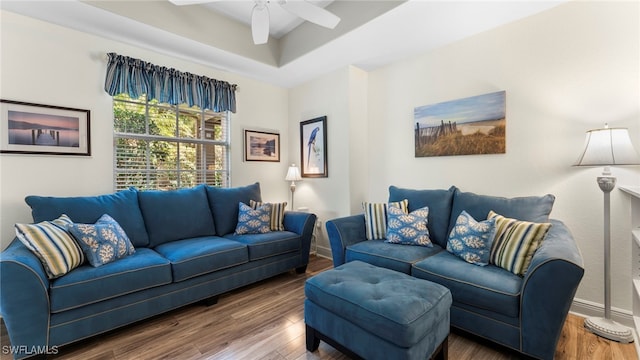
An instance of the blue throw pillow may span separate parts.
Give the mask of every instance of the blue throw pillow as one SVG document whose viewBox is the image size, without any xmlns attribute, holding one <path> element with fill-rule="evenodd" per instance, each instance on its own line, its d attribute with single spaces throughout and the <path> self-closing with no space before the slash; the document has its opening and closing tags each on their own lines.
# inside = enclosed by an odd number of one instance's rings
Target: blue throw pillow
<svg viewBox="0 0 640 360">
<path fill-rule="evenodd" d="M 248 205 L 252 199 L 257 202 L 262 202 L 260 187 L 260 183 L 256 183 L 242 187 L 226 188 L 220 188 L 207 186 L 207 194 L 215 225 L 216 234 L 220 236 L 233 233 L 238 221 L 238 213 L 239 209 L 237 204 L 241 202 Z"/>
<path fill-rule="evenodd" d="M 488 265 L 490 259 L 491 249 L 495 231 L 495 218 L 479 222 L 475 219 L 464 210 L 458 217 L 449 237 L 446 248 L 447 251 L 455 255 L 472 264 L 483 266 Z"/>
<path fill-rule="evenodd" d="M 239 206 L 238 222 L 234 233 L 238 235 L 251 234 L 259 234 L 271 232 L 271 216 L 272 208 L 271 204 L 265 204 L 254 209 L 240 201 Z"/>
<path fill-rule="evenodd" d="M 98 267 L 135 253 L 135 250 L 125 232 L 113 218 L 105 214 L 94 224 L 81 224 L 75 223 L 68 226 L 67 230 L 74 236 L 90 264 L 94 267 Z"/>
<path fill-rule="evenodd" d="M 389 206 L 387 210 L 387 240 L 384 242 L 395 244 L 415 245 L 422 246 L 433 247 L 432 243 L 429 237 L 429 231 L 427 225 L 427 220 L 429 212 L 429 207 L 424 207 L 416 210 L 408 214 L 398 207 Z"/>
</svg>

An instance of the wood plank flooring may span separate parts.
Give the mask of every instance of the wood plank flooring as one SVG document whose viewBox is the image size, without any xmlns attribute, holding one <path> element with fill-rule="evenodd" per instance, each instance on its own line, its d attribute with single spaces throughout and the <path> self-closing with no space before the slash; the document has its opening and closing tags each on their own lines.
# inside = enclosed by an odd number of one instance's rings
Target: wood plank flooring
<svg viewBox="0 0 640 360">
<path fill-rule="evenodd" d="M 304 283 L 307 278 L 332 267 L 330 260 L 313 256 L 306 274 L 298 275 L 293 271 L 229 293 L 221 296 L 218 304 L 210 306 L 195 304 L 71 345 L 60 348 L 60 353 L 50 359 L 96 360 L 163 359 L 196 360 L 238 360 L 242 359 L 259 360 L 342 360 L 348 358 L 322 341 L 318 351 L 311 353 L 306 351 L 303 313 Z M 634 345 L 607 341 L 584 330 L 582 323 L 583 319 L 571 314 L 565 324 L 556 354 L 556 360 L 633 360 L 637 359 Z M 464 333 L 454 331 L 449 338 L 449 360 L 507 360 L 520 358 L 517 353 Z M 0 345 L 9 345 L 8 337 L 3 324 L 0 333 Z M 1 354 L 0 359 L 10 359 L 7 355 Z"/>
</svg>

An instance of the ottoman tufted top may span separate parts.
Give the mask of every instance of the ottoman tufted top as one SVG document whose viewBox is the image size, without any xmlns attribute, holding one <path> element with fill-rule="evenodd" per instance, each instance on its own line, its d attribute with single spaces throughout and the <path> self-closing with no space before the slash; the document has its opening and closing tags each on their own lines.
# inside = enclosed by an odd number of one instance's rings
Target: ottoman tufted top
<svg viewBox="0 0 640 360">
<path fill-rule="evenodd" d="M 451 293 L 447 288 L 429 281 L 415 278 L 400 272 L 378 267 L 359 261 L 351 261 L 334 269 L 323 272 L 307 280 L 305 287 L 305 295 L 310 301 L 378 336 L 402 347 L 410 347 L 419 341 L 436 327 L 443 317 L 447 317 L 452 301 Z"/>
</svg>

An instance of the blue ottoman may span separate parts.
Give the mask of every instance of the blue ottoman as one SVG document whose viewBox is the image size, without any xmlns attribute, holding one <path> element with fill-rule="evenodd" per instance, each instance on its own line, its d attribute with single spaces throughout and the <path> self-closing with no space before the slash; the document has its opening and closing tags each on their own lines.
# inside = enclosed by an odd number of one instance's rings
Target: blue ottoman
<svg viewBox="0 0 640 360">
<path fill-rule="evenodd" d="M 330 270 L 321 273 L 307 280 L 305 284 L 305 302 L 306 346 L 308 351 L 315 351 L 322 340 L 353 358 L 376 359 L 447 359 L 447 342 L 450 326 L 450 309 L 452 298 L 449 290 L 441 285 L 391 270 L 374 266 L 360 261 L 352 261 Z"/>
</svg>

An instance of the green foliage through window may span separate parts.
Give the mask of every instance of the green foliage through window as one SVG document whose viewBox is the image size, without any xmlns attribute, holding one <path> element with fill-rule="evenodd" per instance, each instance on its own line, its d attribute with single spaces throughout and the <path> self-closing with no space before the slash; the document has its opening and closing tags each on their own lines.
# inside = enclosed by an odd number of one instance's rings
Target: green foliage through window
<svg viewBox="0 0 640 360">
<path fill-rule="evenodd" d="M 126 94 L 113 97 L 114 127 L 114 151 L 115 159 L 114 186 L 117 191 L 133 186 L 142 189 L 174 189 L 194 186 L 203 183 L 213 186 L 226 187 L 229 182 L 229 141 L 228 130 L 229 116 L 228 112 L 218 113 L 193 107 L 168 105 L 146 100 L 146 98 L 130 99 Z"/>
</svg>

